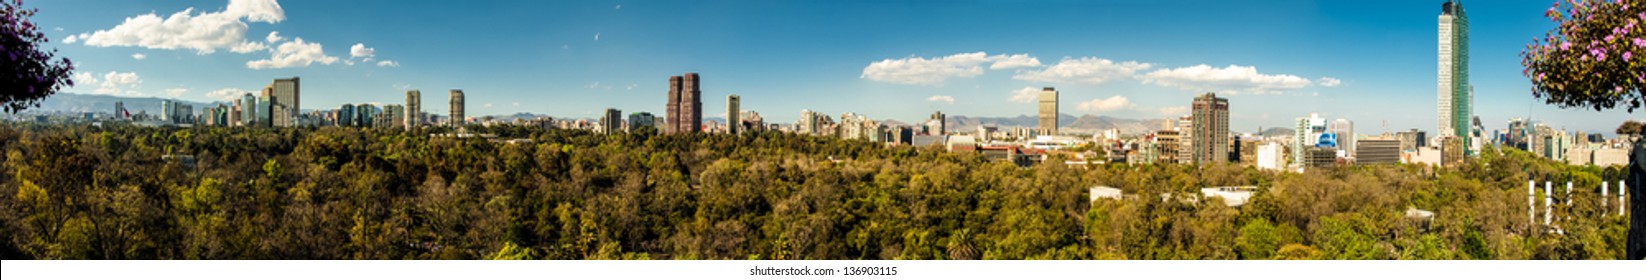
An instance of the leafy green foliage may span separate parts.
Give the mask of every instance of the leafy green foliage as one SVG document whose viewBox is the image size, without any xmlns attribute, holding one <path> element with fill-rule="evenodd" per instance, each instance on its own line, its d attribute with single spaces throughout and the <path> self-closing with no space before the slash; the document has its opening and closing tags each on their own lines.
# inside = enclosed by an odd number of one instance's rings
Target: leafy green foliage
<svg viewBox="0 0 1646 280">
<path fill-rule="evenodd" d="M 1487 151 L 1480 159 L 1455 168 L 1391 165 L 1330 168 L 1301 173 L 1273 173 L 1232 165 L 1064 165 L 1058 156 L 1029 168 L 935 148 L 889 147 L 863 142 L 774 133 L 659 135 L 652 133 L 600 135 L 582 131 L 476 126 L 470 130 L 531 141 L 428 137 L 395 130 L 333 129 L 76 127 L 0 123 L 0 230 L 0 259 L 1418 259 L 1613 259 L 1621 257 L 1625 219 L 1601 215 L 1596 189 L 1577 188 L 1559 223 L 1566 234 L 1554 235 L 1527 220 L 1525 180 L 1573 180 L 1586 187 L 1627 175 L 1623 169 L 1566 166 L 1517 151 Z M 1242 207 L 1228 207 L 1218 198 L 1200 198 L 1200 187 L 1235 185 L 1258 186 L 1258 192 Z M 1128 198 L 1088 200 L 1087 189 L 1098 184 L 1122 189 Z M 1408 207 L 1435 211 L 1432 221 L 1403 217 Z M 164 155 L 194 156 L 190 162 Z"/>
</svg>

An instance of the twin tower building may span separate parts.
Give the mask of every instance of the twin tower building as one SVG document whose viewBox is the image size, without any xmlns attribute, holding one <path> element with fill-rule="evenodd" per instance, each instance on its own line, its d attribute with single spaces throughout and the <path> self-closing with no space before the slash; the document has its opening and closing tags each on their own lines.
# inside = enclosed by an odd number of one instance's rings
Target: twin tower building
<svg viewBox="0 0 1646 280">
<path fill-rule="evenodd" d="M 421 92 L 418 90 L 408 90 L 406 93 L 406 102 L 404 120 L 404 128 L 408 130 L 418 127 L 426 123 L 427 119 L 426 115 L 422 113 L 421 102 Z M 450 108 L 448 124 L 452 126 L 460 126 L 466 123 L 464 93 L 462 90 L 454 89 L 450 91 L 449 108 Z"/>
</svg>

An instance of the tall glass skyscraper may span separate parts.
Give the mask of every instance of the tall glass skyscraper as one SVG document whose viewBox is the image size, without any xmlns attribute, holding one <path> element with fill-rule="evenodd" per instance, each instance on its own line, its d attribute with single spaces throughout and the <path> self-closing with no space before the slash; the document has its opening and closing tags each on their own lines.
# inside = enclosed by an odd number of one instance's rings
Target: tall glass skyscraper
<svg viewBox="0 0 1646 280">
<path fill-rule="evenodd" d="M 1449 0 L 1442 5 L 1442 13 L 1439 17 L 1438 40 L 1438 135 L 1464 138 L 1463 146 L 1470 147 L 1470 121 L 1472 117 L 1472 96 L 1468 72 L 1468 21 L 1462 5 L 1457 1 Z"/>
</svg>

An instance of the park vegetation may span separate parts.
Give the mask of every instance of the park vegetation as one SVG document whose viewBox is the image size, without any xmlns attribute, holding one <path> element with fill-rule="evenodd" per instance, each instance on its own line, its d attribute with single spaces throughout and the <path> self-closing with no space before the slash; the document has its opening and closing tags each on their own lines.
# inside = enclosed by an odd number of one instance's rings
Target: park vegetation
<svg viewBox="0 0 1646 280">
<path fill-rule="evenodd" d="M 934 147 L 887 147 L 879 144 L 779 133 L 659 135 L 653 131 L 604 135 L 578 130 L 548 130 L 511 126 L 469 128 L 497 138 L 429 137 L 441 127 L 407 133 L 396 129 L 320 128 L 151 128 L 112 124 L 100 126 L 0 123 L 0 258 L 8 259 L 1619 259 L 1623 254 L 1626 220 L 1600 206 L 1598 185 L 1624 177 L 1623 168 L 1571 167 L 1514 150 L 1488 150 L 1479 158 L 1448 169 L 1414 165 L 1364 165 L 1316 169 L 1303 173 L 1271 172 L 1238 165 L 1066 165 L 1060 155 L 1028 168 Z M 1559 235 L 1529 219 L 1527 209 L 1527 180 L 1575 181 L 1569 205 L 1557 206 Z M 1257 186 L 1259 191 L 1245 206 L 1228 207 L 1218 199 L 1160 199 L 1197 197 L 1202 186 Z M 1089 200 L 1087 189 L 1098 184 L 1123 189 L 1128 198 Z M 1434 211 L 1433 219 L 1408 218 L 1407 209 Z"/>
</svg>

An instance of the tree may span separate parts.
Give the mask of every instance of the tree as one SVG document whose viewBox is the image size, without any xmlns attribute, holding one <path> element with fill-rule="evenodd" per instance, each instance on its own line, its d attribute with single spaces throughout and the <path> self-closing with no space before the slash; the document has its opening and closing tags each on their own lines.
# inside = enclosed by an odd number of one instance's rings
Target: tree
<svg viewBox="0 0 1646 280">
<path fill-rule="evenodd" d="M 1522 55 L 1523 74 L 1532 80 L 1534 97 L 1564 108 L 1577 107 L 1588 107 L 1598 111 L 1621 106 L 1630 112 L 1646 104 L 1646 59 L 1637 55 L 1646 55 L 1646 17 L 1640 16 L 1646 9 L 1646 0 L 1618 0 L 1614 1 L 1558 1 L 1544 14 L 1559 25 L 1556 29 L 1546 33 L 1545 37 L 1527 45 Z"/>
<path fill-rule="evenodd" d="M 66 86 L 73 86 L 73 81 L 69 76 L 73 69 L 72 63 L 65 57 L 53 62 L 56 50 L 48 51 L 38 50 L 38 45 L 49 41 L 42 32 L 37 31 L 37 26 L 30 19 L 38 10 L 22 8 L 22 0 L 14 0 L 0 4 L 0 42 L 0 62 L 0 103 L 7 113 L 16 113 L 31 107 L 38 107 L 41 101 Z"/>
<path fill-rule="evenodd" d="M 1620 136 L 1637 135 L 1641 135 L 1643 131 L 1643 124 L 1640 122 L 1630 120 L 1624 122 L 1617 128 L 1616 133 Z"/>
</svg>

